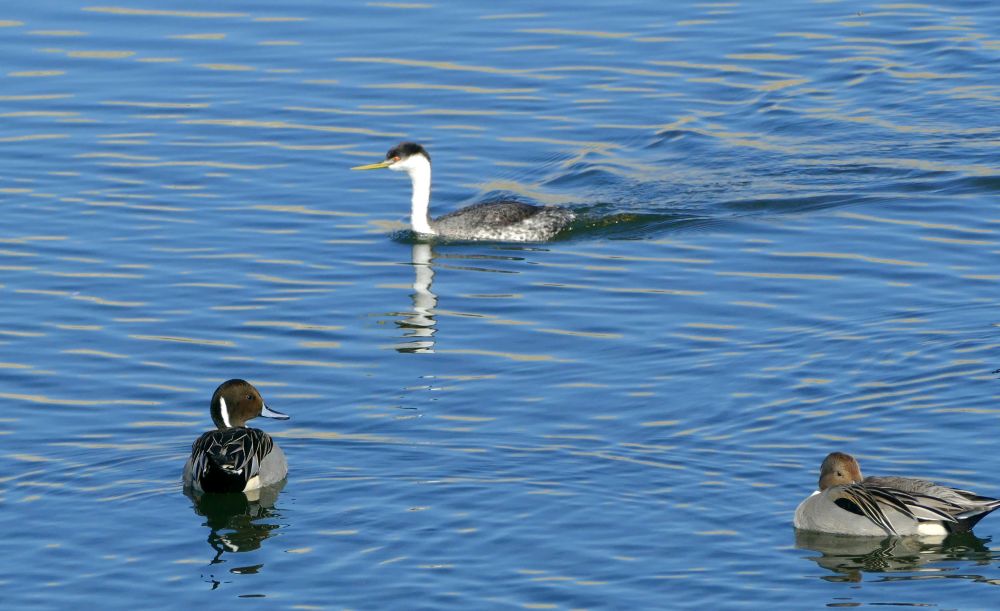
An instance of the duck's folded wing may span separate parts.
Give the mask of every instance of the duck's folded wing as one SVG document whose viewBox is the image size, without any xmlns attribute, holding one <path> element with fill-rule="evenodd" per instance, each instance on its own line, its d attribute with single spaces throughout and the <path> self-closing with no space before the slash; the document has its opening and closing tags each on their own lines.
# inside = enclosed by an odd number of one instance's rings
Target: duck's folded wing
<svg viewBox="0 0 1000 611">
<path fill-rule="evenodd" d="M 859 483 L 843 486 L 837 493 L 832 501 L 838 506 L 845 510 L 868 519 L 884 530 L 889 536 L 897 533 L 885 511 L 885 508 L 890 508 L 911 518 L 912 514 L 906 505 L 891 495 L 887 495 L 877 489 L 871 489 L 863 484 Z"/>
<path fill-rule="evenodd" d="M 978 514 L 991 511 L 1000 506 L 1000 501 L 989 497 L 984 497 L 969 491 L 947 487 L 925 480 L 897 477 L 870 477 L 865 480 L 866 485 L 895 491 L 896 495 L 907 499 L 919 519 L 941 520 L 954 522 Z"/>
<path fill-rule="evenodd" d="M 882 502 L 887 503 L 901 504 L 906 509 L 905 513 L 910 517 L 919 521 L 932 521 L 955 522 L 953 515 L 956 508 L 952 505 L 930 496 L 908 493 L 897 489 L 868 486 L 869 491 Z"/>
</svg>

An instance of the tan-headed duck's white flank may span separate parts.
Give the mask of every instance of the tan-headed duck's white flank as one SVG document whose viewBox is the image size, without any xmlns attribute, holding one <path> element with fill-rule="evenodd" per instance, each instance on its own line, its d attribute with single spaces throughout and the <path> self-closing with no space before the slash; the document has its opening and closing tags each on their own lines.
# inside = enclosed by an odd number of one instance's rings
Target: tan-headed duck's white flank
<svg viewBox="0 0 1000 611">
<path fill-rule="evenodd" d="M 255 387 L 244 380 L 233 379 L 225 382 L 216 389 L 210 405 L 211 416 L 218 429 L 202 434 L 192 445 L 192 451 L 184 469 L 183 478 L 185 487 L 204 492 L 246 492 L 280 482 L 287 474 L 287 463 L 283 452 L 265 431 L 244 426 L 247 421 L 258 416 L 279 419 L 289 419 L 287 415 L 269 409 Z"/>
<path fill-rule="evenodd" d="M 818 490 L 802 502 L 795 511 L 794 524 L 797 529 L 834 534 L 865 536 L 907 536 L 916 535 L 939 536 L 970 530 L 977 522 L 1000 506 L 1000 500 L 914 478 L 892 476 L 863 478 L 857 460 L 849 454 L 834 452 L 826 457 L 821 466 Z"/>
<path fill-rule="evenodd" d="M 475 204 L 433 219 L 429 218 L 429 208 L 431 185 L 431 163 L 429 154 L 423 146 L 410 142 L 404 142 L 390 149 L 383 161 L 351 168 L 357 170 L 387 169 L 408 172 L 412 186 L 411 211 L 411 229 L 418 234 L 458 240 L 480 240 L 514 242 L 540 242 L 549 240 L 566 228 L 575 218 L 575 214 L 567 208 L 552 206 L 536 206 L 514 201 L 500 201 Z"/>
</svg>

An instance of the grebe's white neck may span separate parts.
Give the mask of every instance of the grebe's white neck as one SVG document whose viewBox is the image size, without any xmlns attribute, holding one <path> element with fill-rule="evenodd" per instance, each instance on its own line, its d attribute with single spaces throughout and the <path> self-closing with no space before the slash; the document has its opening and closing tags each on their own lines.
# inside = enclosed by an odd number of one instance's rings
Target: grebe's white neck
<svg viewBox="0 0 1000 611">
<path fill-rule="evenodd" d="M 431 186 L 431 163 L 424 155 L 416 154 L 392 165 L 390 169 L 398 171 L 405 170 L 410 177 L 412 185 L 411 216 L 411 227 L 414 232 L 422 234 L 436 234 L 435 230 L 431 227 L 429 219 L 429 202 Z"/>
</svg>

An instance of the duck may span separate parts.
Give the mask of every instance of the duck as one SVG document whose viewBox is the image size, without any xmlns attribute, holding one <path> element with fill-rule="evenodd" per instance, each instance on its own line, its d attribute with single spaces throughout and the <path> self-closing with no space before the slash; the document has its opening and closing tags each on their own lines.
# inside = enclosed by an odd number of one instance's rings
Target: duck
<svg viewBox="0 0 1000 611">
<path fill-rule="evenodd" d="M 945 536 L 952 533 L 969 531 L 983 518 L 1000 506 L 1000 500 L 916 478 L 893 476 L 881 477 L 875 476 L 863 477 L 858 461 L 851 455 L 841 452 L 831 452 L 821 464 L 818 490 L 801 502 L 795 511 L 794 527 L 801 530 L 852 536 Z"/>
<path fill-rule="evenodd" d="M 455 240 L 515 242 L 546 242 L 567 228 L 576 218 L 576 214 L 567 208 L 556 206 L 538 206 L 516 201 L 497 201 L 474 204 L 433 219 L 429 217 L 429 209 L 431 185 L 431 166 L 430 155 L 422 145 L 412 142 L 403 142 L 391 148 L 387 153 L 384 160 L 376 163 L 352 167 L 351 170 L 373 170 L 386 168 L 393 171 L 405 171 L 411 179 L 411 228 L 414 234 Z"/>
<path fill-rule="evenodd" d="M 253 385 L 243 379 L 231 379 L 218 386 L 213 395 L 210 406 L 211 417 L 217 428 L 204 433 L 193 442 L 190 456 L 184 468 L 183 479 L 185 488 L 199 492 L 218 493 L 247 492 L 281 482 L 287 476 L 287 462 L 283 451 L 265 431 L 245 426 L 246 422 L 258 416 L 286 421 L 289 416 L 269 408 Z"/>
</svg>

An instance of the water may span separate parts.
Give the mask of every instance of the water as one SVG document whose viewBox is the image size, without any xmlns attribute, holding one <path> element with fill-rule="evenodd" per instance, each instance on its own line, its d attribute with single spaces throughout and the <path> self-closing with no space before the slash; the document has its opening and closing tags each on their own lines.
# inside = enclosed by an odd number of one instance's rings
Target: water
<svg viewBox="0 0 1000 611">
<path fill-rule="evenodd" d="M 791 512 L 814 487 L 821 458 L 834 448 L 857 454 L 866 473 L 919 475 L 996 496 L 1000 489 L 996 434 L 1000 368 L 997 121 L 1000 10 L 991 2 L 862 5 L 832 2 L 738 3 L 460 3 L 190 2 L 169 0 L 105 5 L 58 1 L 7 3 L 0 14 L 0 151 L 0 437 L 1 583 L 5 607 L 54 607 L 99 600 L 102 607 L 226 605 L 241 597 L 275 608 L 800 608 L 886 604 L 972 609 L 998 606 L 997 517 L 944 544 L 795 538 Z M 287 485 L 257 501 L 226 499 L 197 504 L 182 493 L 179 474 L 192 440 L 209 427 L 208 400 L 218 382 L 245 377 L 292 420 L 259 424 L 279 441 L 292 465 Z M 499 196 L 574 207 L 582 218 L 563 239 L 544 245 L 418 243 L 404 231 L 410 187 L 398 174 L 349 172 L 405 138 L 426 144 L 436 162 L 432 213 Z"/>
</svg>

